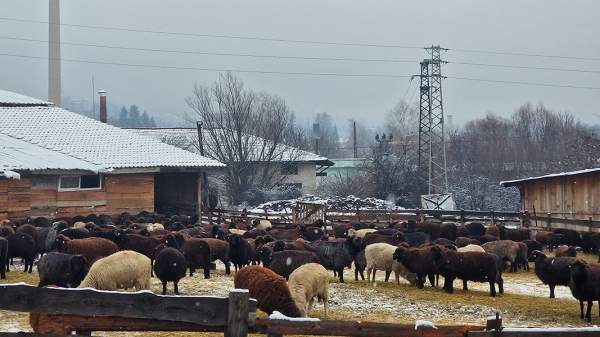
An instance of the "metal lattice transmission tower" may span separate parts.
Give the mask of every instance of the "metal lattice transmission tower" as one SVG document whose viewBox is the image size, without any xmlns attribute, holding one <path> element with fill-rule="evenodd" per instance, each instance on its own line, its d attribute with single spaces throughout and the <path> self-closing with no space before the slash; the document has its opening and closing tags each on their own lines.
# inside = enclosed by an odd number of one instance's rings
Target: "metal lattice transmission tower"
<svg viewBox="0 0 600 337">
<path fill-rule="evenodd" d="M 418 156 L 420 185 L 428 188 L 421 194 L 446 194 L 448 189 L 446 166 L 445 136 L 442 91 L 442 83 L 443 77 L 441 71 L 441 65 L 447 61 L 441 60 L 441 51 L 448 50 L 437 46 L 424 48 L 431 52 L 431 58 L 421 61 L 420 89 L 419 145 Z"/>
</svg>

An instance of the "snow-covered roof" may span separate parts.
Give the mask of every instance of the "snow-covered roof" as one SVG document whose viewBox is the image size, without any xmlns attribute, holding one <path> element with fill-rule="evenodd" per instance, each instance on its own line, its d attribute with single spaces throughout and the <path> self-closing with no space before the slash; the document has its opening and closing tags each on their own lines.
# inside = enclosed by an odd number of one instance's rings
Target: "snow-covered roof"
<svg viewBox="0 0 600 337">
<path fill-rule="evenodd" d="M 53 105 L 53 103 L 27 96 L 13 92 L 2 90 L 0 90 L 0 106 L 48 106 Z"/>
<path fill-rule="evenodd" d="M 192 152 L 199 153 L 198 133 L 196 128 L 133 128 L 128 130 L 171 144 Z M 330 163 L 328 158 L 284 144 L 278 144 L 276 148 L 274 158 L 278 161 L 310 162 L 323 163 Z M 255 158 L 261 158 L 259 153 L 263 148 L 263 144 L 265 140 L 256 136 L 250 135 L 245 136 L 253 138 L 247 143 L 255 145 Z M 205 142 L 211 141 L 206 130 L 204 130 L 203 138 Z"/>
<path fill-rule="evenodd" d="M 590 168 L 592 169 L 587 169 L 574 171 L 564 172 L 533 177 L 518 179 L 517 180 L 501 181 L 500 184 L 501 186 L 506 187 L 518 185 L 521 183 L 531 181 L 544 179 L 558 177 L 572 176 L 577 175 L 591 173 L 600 171 L 600 168 Z"/>
<path fill-rule="evenodd" d="M 225 165 L 217 161 L 137 134 L 60 108 L 49 106 L 0 106 L 0 133 L 40 147 L 55 152 L 98 166 L 106 170 L 125 168 L 149 168 L 172 167 L 190 168 L 207 167 L 220 167 Z"/>
<path fill-rule="evenodd" d="M 0 176 L 10 177 L 10 172 L 26 170 L 30 171 L 45 170 L 79 170 L 88 171 L 96 173 L 103 170 L 103 167 L 84 160 L 79 159 L 69 155 L 47 149 L 37 145 L 0 133 Z"/>
</svg>

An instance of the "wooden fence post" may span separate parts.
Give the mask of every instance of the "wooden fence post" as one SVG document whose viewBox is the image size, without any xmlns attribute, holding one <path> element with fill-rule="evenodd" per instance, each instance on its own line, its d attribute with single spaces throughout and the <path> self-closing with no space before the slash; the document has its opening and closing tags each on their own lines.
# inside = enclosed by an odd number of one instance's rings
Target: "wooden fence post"
<svg viewBox="0 0 600 337">
<path fill-rule="evenodd" d="M 495 213 L 492 209 L 490 212 L 491 220 L 491 224 L 495 224 Z"/>
<path fill-rule="evenodd" d="M 487 331 L 491 331 L 500 332 L 502 329 L 502 318 L 501 318 L 499 313 L 497 312 L 494 317 L 489 317 L 486 321 L 486 329 Z"/>
<path fill-rule="evenodd" d="M 589 216 L 588 219 L 589 222 L 588 227 L 588 232 L 592 232 L 593 222 L 593 216 Z"/>
<path fill-rule="evenodd" d="M 248 333 L 249 300 L 249 291 L 245 289 L 232 289 L 229 294 L 227 316 L 224 337 L 246 337 Z"/>
<path fill-rule="evenodd" d="M 464 225 L 466 219 L 465 218 L 465 211 L 466 210 L 462 209 L 460 211 L 460 222 Z"/>
<path fill-rule="evenodd" d="M 551 218 L 551 214 L 549 211 L 547 214 L 546 226 L 547 228 L 551 228 L 552 219 Z"/>
</svg>

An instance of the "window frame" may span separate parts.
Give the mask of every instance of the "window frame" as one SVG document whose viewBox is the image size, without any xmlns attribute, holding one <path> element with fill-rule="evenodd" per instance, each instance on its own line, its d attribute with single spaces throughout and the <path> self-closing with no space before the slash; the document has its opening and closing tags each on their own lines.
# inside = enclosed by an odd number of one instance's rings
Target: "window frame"
<svg viewBox="0 0 600 337">
<path fill-rule="evenodd" d="M 58 181 L 58 190 L 59 192 L 82 191 L 98 191 L 103 189 L 103 176 L 99 174 L 98 174 L 94 176 L 98 176 L 99 182 L 99 187 L 85 188 L 81 188 L 81 180 L 82 176 L 93 176 L 93 174 L 84 174 L 82 175 L 60 175 Z M 61 187 L 61 183 L 63 178 L 71 178 L 73 177 L 77 177 L 78 179 L 78 187 L 67 188 L 63 188 Z"/>
<path fill-rule="evenodd" d="M 299 175 L 300 170 L 299 167 L 299 163 L 297 162 L 285 162 L 281 164 L 280 169 L 280 175 L 283 176 L 295 176 Z M 290 172 L 294 172 L 295 173 L 290 173 Z"/>
</svg>

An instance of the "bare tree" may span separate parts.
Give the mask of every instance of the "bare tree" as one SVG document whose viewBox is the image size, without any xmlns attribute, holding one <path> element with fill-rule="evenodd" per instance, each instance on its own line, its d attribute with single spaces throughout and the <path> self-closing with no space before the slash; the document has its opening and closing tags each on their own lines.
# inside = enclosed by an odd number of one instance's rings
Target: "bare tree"
<svg viewBox="0 0 600 337">
<path fill-rule="evenodd" d="M 281 98 L 264 93 L 257 93 L 244 87 L 242 81 L 229 73 L 219 75 L 219 79 L 211 86 L 195 85 L 192 96 L 187 98 L 187 103 L 203 124 L 203 142 L 205 154 L 228 165 L 220 177 L 226 188 L 226 193 L 232 203 L 243 202 L 249 191 L 260 189 L 270 189 L 286 178 L 279 173 L 283 164 L 296 161 L 302 153 L 294 147 L 285 145 L 287 141 L 298 142 L 302 139 L 301 133 L 291 127 L 292 115 L 285 101 Z"/>
</svg>

